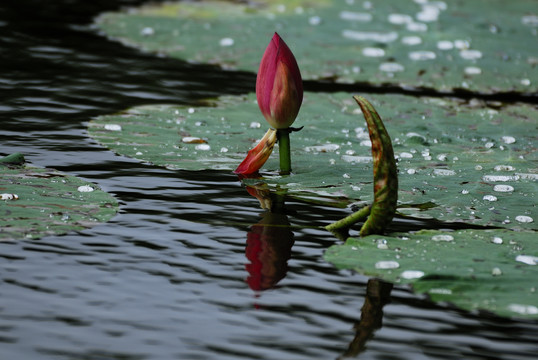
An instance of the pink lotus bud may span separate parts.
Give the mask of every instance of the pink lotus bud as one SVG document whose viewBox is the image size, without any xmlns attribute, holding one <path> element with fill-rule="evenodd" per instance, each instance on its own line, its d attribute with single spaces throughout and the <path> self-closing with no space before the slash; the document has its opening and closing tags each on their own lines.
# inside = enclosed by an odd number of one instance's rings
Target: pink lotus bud
<svg viewBox="0 0 538 360">
<path fill-rule="evenodd" d="M 264 136 L 260 141 L 254 148 L 249 151 L 246 157 L 237 168 L 233 173 L 244 175 L 248 175 L 254 173 L 260 169 L 264 164 L 267 160 L 272 152 L 275 143 L 276 143 L 277 138 L 275 129 L 269 129 Z"/>
<path fill-rule="evenodd" d="M 256 88 L 257 102 L 262 113 L 271 126 L 276 129 L 286 129 L 294 122 L 302 103 L 303 95 L 303 90 L 301 74 L 294 56 L 286 44 L 277 33 L 275 33 L 262 58 L 257 76 Z"/>
</svg>

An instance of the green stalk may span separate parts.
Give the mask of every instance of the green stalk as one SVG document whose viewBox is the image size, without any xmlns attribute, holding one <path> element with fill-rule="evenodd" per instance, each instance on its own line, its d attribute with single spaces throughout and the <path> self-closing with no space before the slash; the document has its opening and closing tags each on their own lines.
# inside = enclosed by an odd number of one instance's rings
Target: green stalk
<svg viewBox="0 0 538 360">
<path fill-rule="evenodd" d="M 290 141 L 289 137 L 290 131 L 289 129 L 277 129 L 277 135 L 279 146 L 280 168 L 280 175 L 287 175 L 291 173 L 291 158 L 290 145 Z"/>
<path fill-rule="evenodd" d="M 341 233 L 345 233 L 357 222 L 365 220 L 370 214 L 371 210 L 371 206 L 365 206 L 359 210 L 336 222 L 328 225 L 325 228 L 329 231 L 333 232 L 335 234 Z"/>
</svg>

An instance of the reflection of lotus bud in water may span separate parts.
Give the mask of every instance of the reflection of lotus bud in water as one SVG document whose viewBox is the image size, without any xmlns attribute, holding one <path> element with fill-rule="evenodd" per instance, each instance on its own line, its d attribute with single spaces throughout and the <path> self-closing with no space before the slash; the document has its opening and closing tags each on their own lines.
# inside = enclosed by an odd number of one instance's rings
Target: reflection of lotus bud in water
<svg viewBox="0 0 538 360">
<path fill-rule="evenodd" d="M 256 198 L 257 198 L 260 203 L 260 206 L 262 209 L 271 210 L 272 206 L 272 202 L 270 190 L 267 187 L 265 183 L 264 185 L 260 186 L 247 186 L 246 189 L 248 193 Z"/>
<path fill-rule="evenodd" d="M 252 226 L 247 236 L 246 256 L 251 262 L 245 266 L 250 275 L 246 281 L 251 289 L 256 291 L 269 289 L 273 287 L 286 275 L 288 267 L 287 262 L 291 256 L 291 251 L 294 241 L 292 232 L 286 215 L 277 213 L 266 212 L 262 220 L 257 224 Z"/>
</svg>

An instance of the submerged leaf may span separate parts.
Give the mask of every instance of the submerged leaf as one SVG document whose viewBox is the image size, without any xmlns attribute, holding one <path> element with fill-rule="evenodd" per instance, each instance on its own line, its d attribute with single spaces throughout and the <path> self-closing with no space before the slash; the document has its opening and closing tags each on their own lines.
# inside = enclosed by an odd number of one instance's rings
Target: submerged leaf
<svg viewBox="0 0 538 360">
<path fill-rule="evenodd" d="M 19 166 L 24 164 L 25 163 L 25 159 L 22 153 L 13 153 L 0 159 L 0 166 Z"/>
<path fill-rule="evenodd" d="M 0 192 L 7 192 L 1 196 L 0 207 L 0 240 L 8 240 L 32 238 L 38 238 L 49 235 L 64 234 L 71 231 L 79 231 L 109 220 L 118 212 L 118 204 L 114 198 L 101 190 L 95 185 L 81 179 L 61 173 L 51 169 L 27 167 L 8 169 L 3 168 L 0 173 Z"/>
</svg>

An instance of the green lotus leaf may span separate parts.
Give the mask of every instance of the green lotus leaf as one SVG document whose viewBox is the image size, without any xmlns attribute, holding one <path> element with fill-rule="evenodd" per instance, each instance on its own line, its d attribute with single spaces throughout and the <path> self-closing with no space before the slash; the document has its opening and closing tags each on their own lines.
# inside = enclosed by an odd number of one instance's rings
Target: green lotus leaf
<svg viewBox="0 0 538 360">
<path fill-rule="evenodd" d="M 432 301 L 451 303 L 463 309 L 472 311 L 483 310 L 502 316 L 538 319 L 538 302 L 536 294 L 538 287 L 538 251 L 537 232 L 497 230 L 461 230 L 452 232 L 434 231 L 422 231 L 415 233 L 402 233 L 389 236 L 368 236 L 360 239 L 350 238 L 342 245 L 335 245 L 329 248 L 324 255 L 326 260 L 343 269 L 352 269 L 365 275 L 377 277 L 398 284 L 410 284 L 417 294 L 427 294 Z"/>
<path fill-rule="evenodd" d="M 241 2 L 211 1 L 166 3 L 146 6 L 121 12 L 105 13 L 96 22 L 97 27 L 110 37 L 147 51 L 162 54 L 192 62 L 218 64 L 224 68 L 256 71 L 263 52 L 274 31 L 278 31 L 293 51 L 305 79 L 329 79 L 341 82 L 367 82 L 373 84 L 394 84 L 405 87 L 423 87 L 446 91 L 461 89 L 486 93 L 514 91 L 531 94 L 537 91 L 538 80 L 535 69 L 538 59 L 533 45 L 538 41 L 538 18 L 527 0 L 480 0 L 455 3 L 390 0 L 372 2 L 295 0 L 286 2 L 278 1 Z"/>
<path fill-rule="evenodd" d="M 516 229 L 536 229 L 536 196 L 538 176 L 536 142 L 538 109 L 527 105 L 509 105 L 494 109 L 476 103 L 468 104 L 459 101 L 391 95 L 372 95 L 367 97 L 378 111 L 392 140 L 399 171 L 398 212 L 417 218 L 434 218 L 444 221 L 454 221 Z M 233 171 L 257 140 L 262 137 L 268 127 L 257 107 L 254 93 L 245 96 L 220 98 L 205 106 L 141 106 L 113 115 L 99 117 L 89 123 L 89 134 L 100 143 L 118 153 L 172 169 Z M 373 203 L 373 173 L 370 141 L 364 117 L 350 94 L 307 93 L 295 126 L 304 126 L 303 130 L 291 134 L 292 166 L 294 173 L 288 177 L 278 175 L 278 156 L 274 153 L 264 166 L 261 179 L 243 179 L 244 183 L 251 186 L 261 184 L 270 189 L 286 191 L 288 195 L 316 201 L 339 203 Z"/>
<path fill-rule="evenodd" d="M 0 191 L 1 195 L 0 208 L 0 241 L 20 239 L 33 239 L 51 235 L 57 235 L 85 229 L 109 220 L 118 212 L 118 204 L 112 196 L 101 190 L 97 186 L 82 179 L 64 174 L 52 169 L 23 166 L 0 167 Z"/>
</svg>

